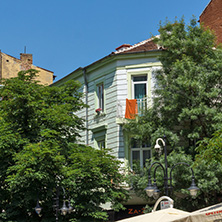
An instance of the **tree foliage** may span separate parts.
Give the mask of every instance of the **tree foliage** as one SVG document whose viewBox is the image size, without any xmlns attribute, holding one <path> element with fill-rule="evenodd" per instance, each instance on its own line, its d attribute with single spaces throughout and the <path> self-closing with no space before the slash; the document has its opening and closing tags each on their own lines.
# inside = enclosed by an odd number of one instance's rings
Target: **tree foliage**
<svg viewBox="0 0 222 222">
<path fill-rule="evenodd" d="M 210 138 L 204 138 L 204 140 L 200 141 L 200 142 L 197 148 L 198 153 L 197 158 L 197 163 L 199 163 L 204 160 L 208 162 L 209 163 L 217 161 L 216 162 L 220 163 L 218 164 L 222 164 L 222 129 L 217 130 L 219 131 L 214 132 L 212 137 Z"/>
<path fill-rule="evenodd" d="M 50 87 L 39 85 L 34 80 L 37 71 L 33 70 L 21 71 L 16 78 L 2 80 L 0 92 L 2 99 L 0 103 L 0 159 L 1 163 L 0 172 L 0 208 L 2 221 L 54 221 L 55 217 L 53 207 L 55 204 L 56 190 L 59 186 L 60 196 L 60 208 L 62 204 L 63 196 L 65 194 L 65 201 L 69 199 L 75 210 L 69 215 L 64 218 L 60 216 L 60 220 L 71 221 L 82 220 L 99 221 L 105 219 L 108 215 L 101 209 L 100 205 L 107 202 L 112 202 L 114 209 L 118 209 L 123 206 L 118 202 L 126 198 L 125 192 L 120 185 L 123 181 L 123 177 L 119 172 L 119 163 L 114 157 L 110 155 L 108 150 L 96 150 L 90 147 L 78 144 L 79 132 L 84 129 L 84 120 L 74 114 L 85 106 L 82 100 L 82 95 L 78 90 L 80 86 L 78 82 L 70 81 L 60 87 Z M 38 217 L 34 210 L 38 198 L 42 209 L 42 216 Z"/>
<path fill-rule="evenodd" d="M 192 157 L 193 156 L 185 154 L 183 151 L 172 151 L 168 156 L 168 177 L 170 177 L 170 172 L 175 163 L 184 162 L 189 164 L 193 167 L 195 175 L 195 183 L 197 183 L 199 189 L 197 197 L 192 198 L 187 189 L 191 186 L 191 171 L 189 167 L 184 165 L 179 165 L 175 167 L 172 171 L 172 190 L 169 190 L 169 194 L 171 198 L 175 201 L 174 206 L 179 209 L 185 210 L 191 212 L 222 201 L 222 176 L 221 178 L 222 170 L 222 166 L 215 161 L 211 164 L 207 164 L 207 161 L 203 159 L 194 169 Z M 148 177 L 148 171 L 151 164 L 147 163 L 147 167 L 138 170 L 132 174 L 127 176 L 129 181 L 137 195 L 144 199 L 152 206 L 156 201 L 153 197 L 149 198 L 144 191 L 144 188 L 147 187 Z M 161 191 L 159 196 L 164 196 L 164 177 L 163 170 L 158 166 L 156 173 L 156 181 L 158 189 Z M 162 155 L 159 159 L 155 158 L 152 159 L 152 162 L 157 161 L 164 166 L 164 156 Z M 152 167 L 151 172 L 151 178 L 154 179 L 154 171 L 155 167 Z M 152 207 L 147 207 L 152 210 Z"/>
<path fill-rule="evenodd" d="M 162 64 L 162 68 L 155 76 L 157 84 L 156 92 L 155 110 L 161 117 L 161 122 L 169 129 L 174 132 L 179 136 L 183 136 L 188 143 L 187 147 L 196 146 L 196 141 L 201 140 L 205 137 L 211 137 L 212 133 L 221 127 L 222 119 L 221 111 L 222 107 L 222 74 L 222 50 L 215 45 L 215 37 L 209 30 L 205 30 L 202 26 L 198 26 L 196 20 L 194 18 L 187 27 L 183 20 L 172 23 L 169 22 L 160 28 L 160 37 L 157 43 L 162 46 L 164 51 L 160 59 Z"/>
<path fill-rule="evenodd" d="M 155 72 L 155 87 L 153 91 L 154 96 L 153 101 L 153 108 L 149 109 L 143 116 L 139 116 L 136 121 L 132 121 L 127 124 L 124 129 L 136 135 L 136 137 L 144 138 L 150 141 L 155 141 L 156 137 L 166 135 L 171 146 L 178 145 L 186 148 L 186 151 L 192 153 L 197 144 L 197 141 L 201 140 L 205 137 L 211 137 L 214 132 L 221 128 L 222 118 L 221 109 L 222 111 L 222 51 L 220 47 L 215 45 L 215 37 L 211 32 L 198 25 L 195 19 L 192 19 L 189 25 L 185 25 L 184 20 L 172 22 L 167 21 L 164 25 L 160 24 L 160 35 L 156 40 L 157 44 L 162 47 L 162 53 L 159 59 L 162 64 L 162 68 Z"/>
<path fill-rule="evenodd" d="M 183 19 L 172 22 L 167 21 L 163 24 L 160 24 L 160 36 L 155 40 L 162 49 L 161 55 L 159 59 L 162 64 L 162 68 L 155 72 L 155 83 L 153 107 L 145 112 L 143 116 L 138 116 L 136 120 L 132 120 L 125 125 L 124 129 L 134 137 L 149 142 L 154 146 L 156 139 L 165 135 L 167 138 L 168 154 L 173 157 L 173 162 L 175 163 L 184 156 L 188 162 L 195 159 L 196 152 L 200 152 L 200 161 L 195 163 L 195 174 L 197 174 L 197 181 L 198 185 L 201 189 L 197 198 L 191 202 L 191 206 L 184 206 L 185 201 L 179 198 L 177 207 L 181 207 L 185 209 L 200 207 L 208 204 L 217 203 L 221 197 L 220 187 L 221 179 L 221 164 L 216 165 L 216 160 L 218 161 L 221 155 L 220 148 L 222 121 L 222 65 L 222 51 L 220 46 L 216 46 L 214 34 L 209 30 L 197 24 L 196 19 L 192 18 L 189 25 L 185 24 Z M 140 189 L 144 189 L 146 185 L 141 182 L 142 180 L 147 182 L 147 175 L 143 178 L 139 178 L 139 182 L 134 184 L 135 189 L 140 184 Z M 183 180 L 183 172 L 179 172 L 175 172 L 175 177 L 178 173 L 178 181 Z M 178 158 L 175 153 L 170 154 L 173 149 L 178 154 Z M 185 175 L 183 186 L 188 177 Z M 212 161 L 206 161 L 205 156 L 209 160 L 213 157 Z M 213 138 L 210 139 L 215 131 L 217 131 Z M 179 185 L 177 190 L 182 190 Z M 208 148 L 206 151 L 206 143 Z M 200 143 L 201 145 L 197 148 Z"/>
</svg>

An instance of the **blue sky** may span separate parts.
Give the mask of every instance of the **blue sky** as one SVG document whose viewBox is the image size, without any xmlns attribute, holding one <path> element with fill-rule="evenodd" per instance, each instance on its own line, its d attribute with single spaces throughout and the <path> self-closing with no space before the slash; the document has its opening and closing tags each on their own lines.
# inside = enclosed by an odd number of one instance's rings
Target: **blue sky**
<svg viewBox="0 0 222 222">
<path fill-rule="evenodd" d="M 164 21 L 167 17 L 170 21 L 174 21 L 175 17 L 180 18 L 184 16 L 187 23 L 194 15 L 198 19 L 201 13 L 211 0 L 105 0 L 8 0 L 6 1 L 0 0 L 1 15 L 0 24 L 0 47 L 1 51 L 15 57 L 19 58 L 19 54 L 24 52 L 24 48 L 26 45 L 26 52 L 33 54 L 33 64 L 52 71 L 53 71 L 58 80 L 71 72 L 81 66 L 83 67 L 107 55 L 113 51 L 119 46 L 125 43 L 134 44 L 149 38 L 153 34 L 158 34 L 159 21 Z"/>
</svg>

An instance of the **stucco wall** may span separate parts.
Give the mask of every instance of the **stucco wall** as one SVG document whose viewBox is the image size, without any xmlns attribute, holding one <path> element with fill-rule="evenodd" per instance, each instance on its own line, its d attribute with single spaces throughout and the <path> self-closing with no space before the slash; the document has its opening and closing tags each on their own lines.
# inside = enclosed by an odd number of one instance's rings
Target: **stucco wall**
<svg viewBox="0 0 222 222">
<path fill-rule="evenodd" d="M 0 75 L 0 78 L 9 78 L 16 77 L 19 71 L 23 70 L 34 69 L 38 70 L 39 71 L 38 76 L 36 79 L 41 82 L 40 83 L 40 84 L 49 85 L 53 83 L 53 72 L 43 69 L 32 64 L 32 55 L 30 54 L 21 54 L 21 59 L 18 59 L 14 57 L 8 55 L 4 53 L 1 53 Z"/>
</svg>

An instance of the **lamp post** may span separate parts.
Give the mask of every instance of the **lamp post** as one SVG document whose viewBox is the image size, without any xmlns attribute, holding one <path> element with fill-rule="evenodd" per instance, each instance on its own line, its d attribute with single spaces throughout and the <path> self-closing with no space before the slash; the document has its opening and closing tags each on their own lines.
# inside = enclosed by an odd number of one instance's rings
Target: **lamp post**
<svg viewBox="0 0 222 222">
<path fill-rule="evenodd" d="M 66 200 L 67 202 L 65 195 L 65 189 L 62 187 L 61 187 L 63 191 L 63 204 L 62 208 L 59 209 L 59 202 L 60 188 L 58 185 L 56 188 L 56 192 L 55 205 L 54 205 L 56 213 L 56 222 L 58 222 L 58 215 L 60 210 L 61 212 L 61 214 L 65 216 L 67 213 L 71 213 L 73 211 L 73 207 L 70 205 L 70 201 L 68 201 L 68 208 L 66 205 Z M 39 204 L 39 197 L 37 200 L 37 204 L 35 208 L 35 212 L 40 216 L 40 215 L 42 208 Z"/>
<path fill-rule="evenodd" d="M 185 165 L 189 167 L 191 171 L 192 175 L 192 181 L 191 186 L 187 189 L 189 190 L 192 197 L 195 197 L 199 188 L 196 186 L 195 181 L 194 172 L 192 168 L 188 163 L 182 162 L 181 162 L 174 164 L 170 171 L 170 177 L 168 177 L 168 170 L 167 153 L 166 140 L 164 136 L 164 139 L 160 138 L 159 137 L 156 141 L 156 144 L 154 148 L 159 154 L 160 155 L 162 151 L 162 147 L 159 145 L 159 141 L 161 141 L 164 148 L 164 155 L 165 165 L 164 167 L 161 163 L 157 162 L 152 163 L 149 169 L 148 174 L 148 184 L 146 188 L 144 189 L 149 197 L 152 197 L 157 198 L 159 195 L 159 189 L 157 188 L 156 181 L 156 172 L 158 167 L 161 167 L 163 171 L 164 175 L 164 183 L 165 195 L 167 196 L 169 195 L 169 191 L 171 191 L 172 187 L 172 172 L 175 167 L 179 165 Z M 151 168 L 155 165 L 157 165 L 154 170 L 154 178 L 153 182 L 154 182 L 152 185 L 151 174 Z M 170 185 L 169 187 L 169 183 L 170 181 Z"/>
</svg>

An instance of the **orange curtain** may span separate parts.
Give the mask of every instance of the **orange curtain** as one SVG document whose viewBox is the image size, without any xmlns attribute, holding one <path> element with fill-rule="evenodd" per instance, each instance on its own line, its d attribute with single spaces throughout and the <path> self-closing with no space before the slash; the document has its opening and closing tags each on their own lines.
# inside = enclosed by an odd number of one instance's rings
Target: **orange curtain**
<svg viewBox="0 0 222 222">
<path fill-rule="evenodd" d="M 135 117 L 138 112 L 137 100 L 136 99 L 132 99 L 130 100 L 126 99 L 126 105 L 125 118 L 128 119 L 135 119 Z"/>
</svg>

